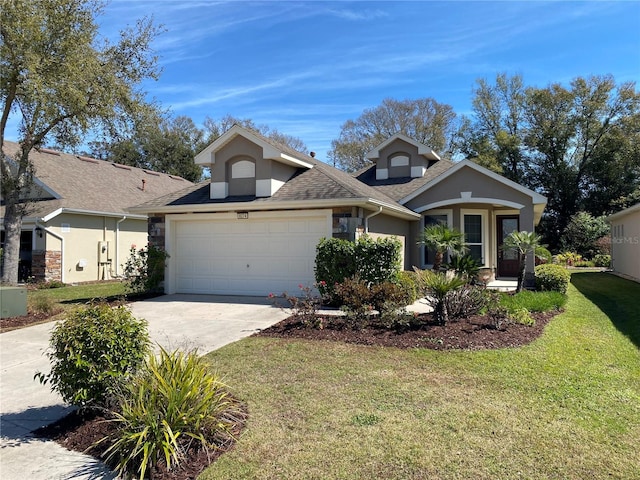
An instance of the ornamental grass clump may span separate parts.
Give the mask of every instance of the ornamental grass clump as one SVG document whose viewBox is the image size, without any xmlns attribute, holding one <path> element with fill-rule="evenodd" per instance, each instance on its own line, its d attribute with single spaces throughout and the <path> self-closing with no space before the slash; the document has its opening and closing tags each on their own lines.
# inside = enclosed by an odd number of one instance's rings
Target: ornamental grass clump
<svg viewBox="0 0 640 480">
<path fill-rule="evenodd" d="M 124 478 L 137 477 L 141 479 L 162 462 L 168 470 L 179 468 L 186 456 L 187 451 L 196 448 L 209 452 L 228 444 L 233 438 L 232 429 L 239 421 L 241 411 L 238 403 L 228 392 L 227 388 L 211 370 L 209 364 L 195 352 L 167 351 L 161 348 L 159 356 L 150 355 L 145 366 L 121 391 L 117 410 L 113 414 L 118 428 L 114 436 L 101 440 L 112 444 L 105 452 L 107 463 L 114 465 Z"/>
</svg>

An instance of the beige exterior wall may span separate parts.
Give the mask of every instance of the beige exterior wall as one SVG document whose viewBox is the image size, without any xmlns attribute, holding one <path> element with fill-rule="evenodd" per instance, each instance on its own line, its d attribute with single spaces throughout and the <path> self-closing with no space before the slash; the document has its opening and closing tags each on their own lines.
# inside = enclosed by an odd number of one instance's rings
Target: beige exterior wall
<svg viewBox="0 0 640 480">
<path fill-rule="evenodd" d="M 268 196 L 295 173 L 296 168 L 268 159 L 264 159 L 263 148 L 242 136 L 236 136 L 216 153 L 216 161 L 211 170 L 211 181 L 217 191 L 215 198 L 225 198 L 221 193 L 224 188 L 227 196 L 246 195 Z M 254 164 L 255 178 L 233 178 L 231 172 L 233 164 L 246 160 Z"/>
<path fill-rule="evenodd" d="M 631 207 L 628 212 L 616 217 L 611 220 L 611 234 L 612 242 L 611 246 L 612 264 L 612 268 L 614 272 L 630 279 L 640 282 L 640 207 Z"/>
<path fill-rule="evenodd" d="M 426 191 L 406 203 L 407 207 L 424 215 L 434 211 L 440 214 L 447 213 L 450 217 L 454 228 L 463 231 L 463 214 L 477 214 L 482 215 L 484 268 L 491 269 L 491 273 L 495 274 L 497 263 L 497 215 L 519 215 L 519 230 L 534 231 L 534 209 L 531 197 L 468 167 L 465 167 L 434 185 Z M 411 245 L 411 258 L 415 265 L 425 268 L 423 249 L 418 245 Z M 526 271 L 532 275 L 534 267 L 532 254 L 527 260 Z M 424 227 L 420 222 L 419 230 Z"/>
<path fill-rule="evenodd" d="M 421 176 L 428 167 L 430 161 L 418 153 L 418 147 L 401 139 L 397 139 L 378 151 L 379 157 L 376 161 L 376 172 L 377 178 L 385 179 L 388 178 L 413 177 Z M 408 164 L 398 163 L 394 165 L 394 158 L 399 156 L 408 157 Z"/>
<path fill-rule="evenodd" d="M 66 283 L 74 283 L 109 279 L 122 274 L 122 266 L 129 256 L 129 250 L 133 244 L 139 249 L 147 245 L 147 219 L 126 219 L 118 224 L 120 218 L 73 214 L 63 214 L 54 218 L 44 226 L 54 234 L 45 232 L 42 239 L 36 238 L 36 246 L 38 250 L 55 251 L 61 251 L 62 257 L 62 280 Z M 99 248 L 100 242 L 107 242 L 108 251 L 99 259 Z"/>
<path fill-rule="evenodd" d="M 411 222 L 386 215 L 381 214 L 370 218 L 368 221 L 368 233 L 371 238 L 375 239 L 379 238 L 396 237 L 402 244 L 402 253 L 401 264 L 405 270 L 411 270 L 412 266 L 409 248 L 411 243 L 410 239 L 411 227 L 410 223 L 418 223 L 416 222 Z"/>
</svg>

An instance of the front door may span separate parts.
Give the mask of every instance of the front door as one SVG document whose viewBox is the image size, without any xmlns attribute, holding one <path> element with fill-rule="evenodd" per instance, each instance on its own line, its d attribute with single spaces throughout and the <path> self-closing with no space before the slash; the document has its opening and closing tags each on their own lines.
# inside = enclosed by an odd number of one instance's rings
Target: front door
<svg viewBox="0 0 640 480">
<path fill-rule="evenodd" d="M 497 265 L 497 277 L 517 277 L 519 273 L 519 255 L 516 249 L 504 249 L 503 244 L 505 239 L 511 232 L 519 230 L 519 216 L 498 216 L 497 219 L 497 256 L 498 260 Z"/>
</svg>

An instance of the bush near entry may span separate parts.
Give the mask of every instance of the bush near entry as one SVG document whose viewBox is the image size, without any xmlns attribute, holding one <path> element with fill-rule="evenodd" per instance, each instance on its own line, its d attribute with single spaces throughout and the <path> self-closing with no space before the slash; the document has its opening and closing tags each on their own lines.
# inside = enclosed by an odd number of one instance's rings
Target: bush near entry
<svg viewBox="0 0 640 480">
<path fill-rule="evenodd" d="M 535 273 L 536 289 L 541 290 L 545 290 L 556 291 L 566 295 L 571 276 L 571 275 L 567 269 L 559 265 L 551 264 L 543 264 L 535 267 Z"/>
<path fill-rule="evenodd" d="M 347 240 L 332 238 L 323 238 L 316 247 L 315 272 L 315 278 L 322 296 L 326 295 L 333 304 L 338 300 L 335 294 L 335 285 L 355 276 L 369 285 L 382 283 L 386 281 L 395 282 L 400 271 L 401 245 L 400 241 L 394 237 L 373 239 L 366 235 L 353 242 Z"/>
</svg>

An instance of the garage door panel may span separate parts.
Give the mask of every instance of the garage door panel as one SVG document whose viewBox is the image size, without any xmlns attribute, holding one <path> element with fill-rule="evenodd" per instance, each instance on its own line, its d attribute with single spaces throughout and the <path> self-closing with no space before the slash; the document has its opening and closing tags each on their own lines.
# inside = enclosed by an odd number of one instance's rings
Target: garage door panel
<svg viewBox="0 0 640 480">
<path fill-rule="evenodd" d="M 316 245 L 322 237 L 330 235 L 328 217 L 311 211 L 308 216 L 287 219 L 280 217 L 249 219 L 213 219 L 174 221 L 174 257 L 169 260 L 173 262 L 174 282 L 175 290 L 179 293 L 202 293 L 264 295 L 286 291 L 292 294 L 299 292 L 298 284 L 312 285 L 314 278 L 314 262 Z"/>
</svg>

